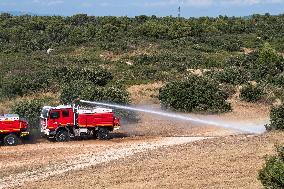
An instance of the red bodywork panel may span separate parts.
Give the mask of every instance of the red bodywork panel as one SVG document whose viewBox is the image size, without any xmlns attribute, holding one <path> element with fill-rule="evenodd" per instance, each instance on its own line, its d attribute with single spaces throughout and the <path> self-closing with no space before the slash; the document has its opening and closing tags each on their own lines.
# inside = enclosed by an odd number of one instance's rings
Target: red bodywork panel
<svg viewBox="0 0 284 189">
<path fill-rule="evenodd" d="M 16 133 L 20 133 L 20 132 L 28 129 L 28 123 L 26 121 L 22 120 L 16 120 L 12 121 L 8 120 L 3 120 L 5 121 L 0 121 L 0 134 Z"/>
<path fill-rule="evenodd" d="M 94 114 L 79 114 L 78 117 L 78 123 L 79 127 L 88 127 L 105 126 L 113 126 L 114 124 L 114 114 L 112 113 L 96 113 Z"/>
</svg>

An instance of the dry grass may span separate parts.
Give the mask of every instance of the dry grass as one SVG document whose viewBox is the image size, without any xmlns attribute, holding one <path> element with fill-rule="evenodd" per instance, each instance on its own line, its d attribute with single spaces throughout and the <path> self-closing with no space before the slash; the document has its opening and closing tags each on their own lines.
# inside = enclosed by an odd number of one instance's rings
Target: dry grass
<svg viewBox="0 0 284 189">
<path fill-rule="evenodd" d="M 123 60 L 130 61 L 126 59 L 137 56 L 142 55 L 151 55 L 157 53 L 156 49 L 158 48 L 158 45 L 150 44 L 149 46 L 145 47 L 139 47 L 134 50 L 130 51 L 126 53 L 119 54 L 115 54 L 114 52 L 109 51 L 105 51 L 101 53 L 100 54 L 100 58 L 104 59 L 102 60 L 116 61 Z"/>
<path fill-rule="evenodd" d="M 128 92 L 129 92 L 131 96 L 131 100 L 133 104 L 159 104 L 158 96 L 159 94 L 159 90 L 162 86 L 163 85 L 162 81 L 157 83 L 144 84 L 138 85 L 134 85 L 128 88 Z"/>
<path fill-rule="evenodd" d="M 212 139 L 176 146 L 149 151 L 137 154 L 128 158 L 118 160 L 108 163 L 97 165 L 91 168 L 75 172 L 70 172 L 60 176 L 52 177 L 48 179 L 26 184 L 23 188 L 106 188 L 229 188 L 246 188 L 250 189 L 257 188 L 261 188 L 261 184 L 257 179 L 258 171 L 263 165 L 266 155 L 274 153 L 274 144 L 277 142 L 284 142 L 284 133 L 270 133 L 260 136 L 234 136 Z"/>
</svg>

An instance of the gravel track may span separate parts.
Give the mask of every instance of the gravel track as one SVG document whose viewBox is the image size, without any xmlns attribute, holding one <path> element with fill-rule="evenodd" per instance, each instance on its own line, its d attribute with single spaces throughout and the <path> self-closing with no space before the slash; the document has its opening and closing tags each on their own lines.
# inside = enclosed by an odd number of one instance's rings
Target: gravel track
<svg viewBox="0 0 284 189">
<path fill-rule="evenodd" d="M 134 143 L 124 144 L 123 147 L 120 144 L 119 147 L 116 145 L 107 148 L 106 150 L 95 153 L 93 152 L 85 153 L 71 158 L 75 160 L 70 161 L 70 159 L 63 163 L 57 163 L 54 159 L 54 163 L 40 168 L 36 170 L 30 171 L 26 171 L 21 173 L 11 174 L 8 176 L 0 178 L 0 189 L 14 187 L 19 187 L 25 184 L 25 183 L 44 179 L 71 171 L 81 170 L 92 166 L 132 156 L 138 153 L 165 147 L 184 144 L 192 142 L 201 140 L 208 139 L 207 137 L 166 137 L 146 142 L 144 141 Z M 95 144 L 92 148 L 96 148 Z M 63 145 L 59 144 L 61 146 Z"/>
</svg>

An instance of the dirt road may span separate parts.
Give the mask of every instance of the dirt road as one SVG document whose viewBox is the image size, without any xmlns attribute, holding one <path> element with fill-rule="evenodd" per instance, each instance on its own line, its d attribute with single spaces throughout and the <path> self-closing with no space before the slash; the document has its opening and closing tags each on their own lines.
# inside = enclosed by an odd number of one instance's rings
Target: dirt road
<svg viewBox="0 0 284 189">
<path fill-rule="evenodd" d="M 162 137 L 150 138 L 138 137 L 119 139 L 114 139 L 111 141 L 75 141 L 68 143 L 44 143 L 19 146 L 14 149 L 4 147 L 1 151 L 0 159 L 1 165 L 0 188 L 76 188 L 180 188 L 261 188 L 260 182 L 257 179 L 257 173 L 263 164 L 266 154 L 273 154 L 274 144 L 284 142 L 284 134 L 279 132 L 266 134 L 260 136 L 242 135 L 230 136 L 215 138 L 167 137 Z"/>
<path fill-rule="evenodd" d="M 135 139 L 114 140 L 109 142 L 93 141 L 76 141 L 69 143 L 59 144 L 61 143 L 42 143 L 38 145 L 28 145 L 16 147 L 10 151 L 7 146 L 1 150 L 0 162 L 1 160 L 0 170 L 1 168 L 0 188 L 15 187 L 19 187 L 29 182 L 33 182 L 51 177 L 84 169 L 100 164 L 129 157 L 135 155 L 135 154 L 166 147 L 207 139 L 204 137 L 165 137 L 161 138 Z"/>
</svg>

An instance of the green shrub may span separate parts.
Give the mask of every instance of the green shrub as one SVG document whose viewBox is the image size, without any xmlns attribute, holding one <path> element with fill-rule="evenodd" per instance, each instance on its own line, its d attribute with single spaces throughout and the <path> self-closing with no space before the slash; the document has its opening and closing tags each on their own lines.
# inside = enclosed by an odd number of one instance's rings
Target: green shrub
<svg viewBox="0 0 284 189">
<path fill-rule="evenodd" d="M 214 77 L 219 81 L 222 83 L 227 83 L 237 85 L 237 84 L 241 84 L 245 83 L 251 79 L 251 76 L 249 72 L 245 69 L 241 67 L 228 67 L 224 68 L 224 70 L 217 73 L 216 73 Z"/>
<path fill-rule="evenodd" d="M 47 88 L 51 83 L 51 78 L 46 71 L 34 71 L 36 72 L 26 73 L 19 73 L 12 76 L 8 76 L 3 78 L 2 84 L 1 89 L 2 87 L 2 94 L 1 96 L 9 98 L 17 96 L 22 96 L 26 94 L 39 91 Z"/>
<path fill-rule="evenodd" d="M 21 116 L 19 117 L 25 118 L 28 120 L 29 124 L 31 130 L 36 130 L 38 131 L 40 129 L 39 124 L 40 114 L 43 106 L 45 105 L 49 105 L 54 104 L 54 99 L 50 98 L 46 98 L 42 99 L 35 99 L 27 101 L 21 101 L 13 105 L 11 109 L 12 109 L 12 113 L 18 114 Z"/>
<path fill-rule="evenodd" d="M 60 97 L 60 101 L 65 104 L 70 104 L 75 100 L 81 99 L 83 100 L 100 102 L 129 105 L 128 104 L 130 103 L 130 98 L 128 92 L 123 88 L 119 86 L 105 86 L 105 87 L 94 85 L 92 83 L 84 81 L 76 81 L 69 85 L 64 86 L 61 93 Z M 119 109 L 115 110 L 116 115 L 120 117 L 123 120 L 127 122 L 136 122 L 138 119 L 136 113 L 131 111 Z M 86 104 L 82 104 L 82 105 L 86 105 Z M 89 106 L 91 104 L 87 104 Z"/>
<path fill-rule="evenodd" d="M 54 71 L 53 75 L 61 81 L 65 83 L 71 83 L 78 80 L 90 81 L 91 82 L 94 84 L 102 86 L 106 85 L 109 81 L 113 78 L 111 74 L 107 71 L 98 67 L 94 68 L 87 68 L 64 66 L 66 67 L 59 67 Z"/>
<path fill-rule="evenodd" d="M 272 78 L 271 83 L 280 87 L 282 87 L 284 84 L 284 73 L 282 73 Z"/>
<path fill-rule="evenodd" d="M 183 81 L 176 81 L 169 83 L 160 89 L 159 98 L 163 107 L 170 108 L 175 110 L 187 112 L 198 111 L 219 112 L 223 112 L 231 110 L 231 106 L 226 101 L 229 96 L 227 93 L 221 90 L 219 84 L 215 82 L 204 77 L 192 76 Z"/>
<path fill-rule="evenodd" d="M 237 66 L 239 67 L 244 65 L 246 57 L 248 56 L 246 55 L 247 56 L 243 55 L 238 55 L 240 56 L 232 56 L 227 59 L 225 63 L 227 67 L 228 66 L 229 67 L 233 66 Z"/>
<path fill-rule="evenodd" d="M 270 124 L 266 125 L 266 128 L 268 131 L 273 130 L 284 130 L 284 105 L 282 105 L 278 107 L 274 107 L 271 109 L 270 116 Z"/>
<path fill-rule="evenodd" d="M 259 171 L 259 175 L 258 178 L 266 189 L 283 189 L 284 187 L 284 147 L 279 147 L 281 146 L 277 147 L 277 154 L 268 158 L 263 168 Z"/>
<path fill-rule="evenodd" d="M 121 104 L 128 104 L 130 101 L 129 95 L 127 91 L 125 89 L 116 87 L 114 86 L 101 87 L 93 86 L 90 85 L 85 87 L 82 91 L 81 98 L 86 99 L 92 101 L 97 101 L 114 103 Z"/>
<path fill-rule="evenodd" d="M 263 89 L 258 86 L 255 86 L 251 84 L 249 84 L 244 86 L 243 86 L 240 92 L 240 98 L 245 101 L 250 102 L 256 102 L 260 100 L 264 95 Z"/>
<path fill-rule="evenodd" d="M 82 81 L 80 80 L 78 81 L 73 81 L 72 83 L 68 83 L 64 85 L 61 86 L 61 93 L 59 99 L 61 103 L 65 104 L 69 104 L 73 103 L 74 100 L 78 100 L 81 97 L 82 91 L 87 85 L 91 85 L 91 83 L 86 81 Z"/>
<path fill-rule="evenodd" d="M 279 57 L 276 50 L 273 48 L 272 47 L 269 43 L 265 43 L 261 49 L 259 51 L 259 56 L 257 60 L 259 65 L 268 64 L 274 64 L 278 62 L 279 61 Z"/>
<path fill-rule="evenodd" d="M 255 65 L 251 68 L 250 72 L 251 72 L 253 76 L 253 80 L 259 81 L 262 82 L 267 82 L 267 81 L 271 83 L 275 82 L 279 82 L 279 81 L 275 81 L 275 77 L 277 79 L 281 73 L 283 68 L 281 64 L 262 64 L 260 65 Z"/>
<path fill-rule="evenodd" d="M 155 55 L 157 56 L 150 56 L 146 54 L 141 54 L 143 55 L 136 56 L 132 58 L 135 63 L 143 65 L 153 64 L 160 61 L 162 58 L 162 57 Z"/>
<path fill-rule="evenodd" d="M 227 93 L 228 97 L 232 97 L 236 92 L 236 87 L 234 85 L 228 84 L 221 84 L 219 85 L 221 90 Z"/>
<path fill-rule="evenodd" d="M 73 100 L 80 99 L 93 101 L 110 102 L 112 103 L 127 104 L 131 101 L 130 100 L 128 92 L 124 89 L 119 87 L 111 86 L 106 86 L 104 87 L 95 85 L 90 82 L 86 81 L 75 81 L 71 83 L 62 87 L 62 89 L 60 97 L 60 101 L 65 104 L 70 103 L 72 103 Z"/>
</svg>

